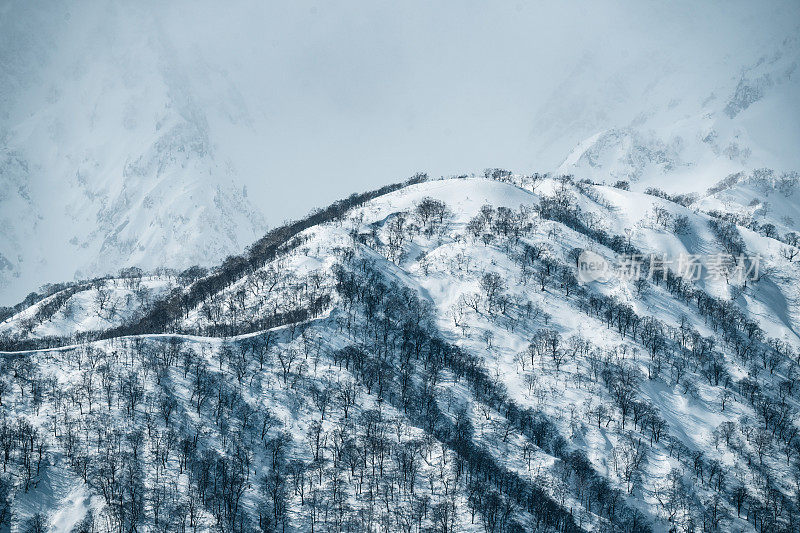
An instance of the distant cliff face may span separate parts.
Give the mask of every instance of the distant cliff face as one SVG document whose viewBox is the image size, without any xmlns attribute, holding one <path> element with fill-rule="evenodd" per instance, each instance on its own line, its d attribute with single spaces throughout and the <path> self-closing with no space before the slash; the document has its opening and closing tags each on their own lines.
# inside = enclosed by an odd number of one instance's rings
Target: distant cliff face
<svg viewBox="0 0 800 533">
<path fill-rule="evenodd" d="M 594 122 L 594 132 L 575 147 L 559 167 L 560 172 L 596 179 L 631 181 L 633 188 L 660 187 L 673 193 L 704 192 L 725 177 L 739 172 L 768 167 L 779 172 L 796 169 L 799 165 L 797 151 L 790 148 L 800 140 L 795 118 L 800 110 L 800 77 L 797 72 L 800 61 L 800 40 L 792 35 L 766 50 L 750 63 L 735 54 L 717 69 L 703 74 L 701 79 L 691 83 L 670 72 L 655 72 L 653 66 L 643 65 L 642 78 L 652 78 L 652 83 L 640 95 L 620 94 L 618 99 L 627 103 L 624 113 L 615 112 L 614 99 L 599 100 L 597 113 L 605 113 L 603 120 Z M 634 81 L 628 82 L 624 74 L 617 80 L 623 90 L 638 86 Z M 575 84 L 580 85 L 582 75 L 576 75 Z"/>
<path fill-rule="evenodd" d="M 49 279 L 67 279 L 104 274 L 129 266 L 182 268 L 196 263 L 209 264 L 241 250 L 264 233 L 265 224 L 261 211 L 250 203 L 233 163 L 216 148 L 208 110 L 198 104 L 170 45 L 155 31 L 134 32 L 119 19 L 132 13 L 100 13 L 95 20 L 78 20 L 63 6 L 54 8 L 55 17 L 32 9 L 3 23 L 3 62 L 6 74 L 0 86 L 0 214 L 0 300 L 10 304 Z M 66 33 L 85 37 L 58 41 Z"/>
</svg>

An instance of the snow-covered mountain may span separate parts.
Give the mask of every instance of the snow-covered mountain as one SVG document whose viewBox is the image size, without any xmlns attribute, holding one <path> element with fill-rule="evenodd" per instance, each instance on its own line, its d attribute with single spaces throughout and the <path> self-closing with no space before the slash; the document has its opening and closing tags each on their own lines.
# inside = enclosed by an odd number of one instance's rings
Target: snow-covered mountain
<svg viewBox="0 0 800 533">
<path fill-rule="evenodd" d="M 584 122 L 571 124 L 576 129 L 594 124 L 591 135 L 572 149 L 557 170 L 594 179 L 629 181 L 637 191 L 656 186 L 670 193 L 701 193 L 732 174 L 766 168 L 778 173 L 797 170 L 800 166 L 800 157 L 796 148 L 800 140 L 797 117 L 800 113 L 800 41 L 796 28 L 787 36 L 776 35 L 777 42 L 759 50 L 749 50 L 704 73 L 681 70 L 661 70 L 668 60 L 653 61 L 657 66 L 636 63 L 603 85 L 621 92 L 616 100 L 607 95 L 587 99 L 580 90 L 593 70 L 589 67 L 577 69 L 564 84 L 578 89 L 559 94 L 559 105 L 550 112 L 552 120 L 572 104 L 578 109 L 585 110 L 586 105 L 596 105 L 602 118 L 592 121 L 582 112 Z M 585 99 L 580 106 L 574 101 L 579 98 Z"/>
<path fill-rule="evenodd" d="M 244 119 L 235 113 L 235 99 L 213 107 L 199 104 L 167 39 L 160 39 L 157 31 L 138 32 L 124 17 L 136 15 L 146 22 L 146 11 L 130 8 L 119 14 L 112 5 L 96 10 L 80 9 L 73 19 L 69 5 L 56 3 L 26 6 L 4 5 L 10 16 L 0 16 L 0 45 L 3 73 L 0 79 L 0 296 L 5 304 L 18 300 L 43 283 L 57 279 L 82 278 L 116 272 L 121 268 L 135 266 L 151 270 L 159 267 L 184 268 L 194 264 L 212 264 L 252 243 L 266 229 L 262 213 L 250 200 L 231 160 L 215 146 L 223 125 L 212 128 L 209 123 L 224 115 L 229 123 Z"/>
<path fill-rule="evenodd" d="M 497 170 L 482 178 L 420 180 L 348 198 L 301 221 L 273 230 L 247 251 L 205 274 L 126 276 L 64 286 L 19 305 L 2 324 L 0 448 L 5 450 L 1 519 L 15 529 L 39 525 L 63 531 L 165 530 L 240 531 L 671 531 L 796 531 L 800 519 L 798 443 L 800 307 L 796 284 L 800 256 L 795 246 L 658 196 L 566 179 L 517 176 Z M 758 270 L 737 275 L 737 265 L 717 262 L 716 257 L 741 254 L 760 258 Z M 586 252 L 612 266 L 603 276 L 588 279 L 578 267 Z M 630 258 L 651 254 L 675 263 L 645 263 L 641 277 L 629 276 Z M 703 277 L 680 270 L 679 257 L 701 257 Z"/>
<path fill-rule="evenodd" d="M 598 72 L 597 62 L 587 60 L 576 67 L 537 118 L 537 127 L 545 136 L 563 143 L 582 131 L 587 137 L 576 144 L 555 172 L 607 183 L 625 182 L 632 191 L 653 191 L 704 212 L 724 214 L 744 226 L 759 231 L 763 226 L 769 236 L 798 233 L 800 226 L 797 210 L 800 160 L 800 131 L 797 118 L 800 114 L 800 41 L 797 26 L 788 33 L 777 31 L 759 46 L 743 44 L 722 56 L 712 54 L 704 69 L 680 60 L 689 50 L 632 53 L 619 67 L 612 67 L 606 77 Z M 596 94 L 588 94 L 586 87 L 601 88 Z M 791 16 L 785 23 L 793 24 Z"/>
<path fill-rule="evenodd" d="M 404 11 L 405 25 L 359 8 L 340 18 L 313 4 L 294 3 L 289 13 L 255 1 L 224 9 L 205 3 L 43 3 L 0 3 L 0 505 L 0 532 L 281 531 L 519 532 L 524 531 L 800 531 L 800 154 L 797 8 L 789 4 L 738 7 L 715 34 L 708 17 L 721 11 L 713 2 L 686 9 L 627 5 L 624 21 L 603 5 L 575 4 L 541 28 L 540 40 L 585 39 L 584 59 L 549 57 L 540 81 L 514 73 L 539 44 L 525 23 L 509 24 L 509 13 Z M 477 145 L 499 156 L 516 153 L 535 107 L 528 160 L 548 161 L 543 174 L 516 174 L 499 169 L 457 178 L 428 179 L 426 175 L 350 197 L 265 233 L 264 215 L 282 214 L 269 196 L 303 173 L 320 182 L 328 160 L 364 177 L 392 151 L 444 161 Z M 280 152 L 315 163 L 259 179 Z M 568 29 L 583 8 L 605 30 L 577 37 Z M 551 99 L 517 101 L 536 84 L 553 88 Z M 377 121 L 388 131 L 371 155 L 368 142 Z M 641 21 L 621 42 L 599 37 Z M 445 24 L 471 35 L 467 53 Z M 531 16 L 520 3 L 510 18 Z M 261 186 L 260 195 L 249 195 L 245 183 Z"/>
</svg>

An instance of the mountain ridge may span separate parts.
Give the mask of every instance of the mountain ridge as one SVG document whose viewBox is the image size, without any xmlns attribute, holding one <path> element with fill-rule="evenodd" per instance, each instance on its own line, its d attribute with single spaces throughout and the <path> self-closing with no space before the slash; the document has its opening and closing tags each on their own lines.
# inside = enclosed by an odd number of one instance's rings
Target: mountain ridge
<svg viewBox="0 0 800 533">
<path fill-rule="evenodd" d="M 184 470 L 180 451 L 168 445 L 164 464 L 148 451 L 137 459 L 128 443 L 117 467 L 136 467 L 143 477 L 118 483 L 147 495 L 140 503 L 115 490 L 102 496 L 107 477 L 105 444 L 87 440 L 70 453 L 64 435 L 47 437 L 44 425 L 37 434 L 51 450 L 67 450 L 61 462 L 51 455 L 43 472 L 64 477 L 84 461 L 91 465 L 85 479 L 66 483 L 70 491 L 88 494 L 78 506 L 61 499 L 39 512 L 49 523 L 69 509 L 74 522 L 91 521 L 95 527 L 179 527 L 164 510 L 197 506 L 189 522 L 201 530 L 330 529 L 383 530 L 409 522 L 409 532 L 429 528 L 463 531 L 583 530 L 760 529 L 792 530 L 796 519 L 792 477 L 796 464 L 796 378 L 800 308 L 793 287 L 799 264 L 782 253 L 793 246 L 662 197 L 562 177 L 522 176 L 494 169 L 481 178 L 426 180 L 421 177 L 351 198 L 277 230 L 243 256 L 210 273 L 194 272 L 104 279 L 52 295 L 0 323 L 6 347 L 26 347 L 32 352 L 4 355 L 6 390 L 2 402 L 8 415 L 37 425 L 32 395 L 17 393 L 57 372 L 63 374 L 41 399 L 47 406 L 72 389 L 67 427 L 113 428 L 117 416 L 128 416 L 154 454 L 161 435 L 174 433 L 178 439 L 201 434 Z M 576 266 L 579 250 L 590 250 L 614 265 L 630 254 L 733 254 L 739 249 L 764 257 L 759 280 L 691 279 L 646 267 L 643 285 L 615 270 L 606 282 L 581 281 Z M 97 406 L 99 390 L 75 385 L 87 374 L 125 377 L 133 369 L 142 393 L 128 403 L 130 383 Z M 11 461 L 23 474 L 10 487 L 9 508 L 20 525 L 36 518 L 22 503 L 43 475 Z M 392 433 L 385 446 L 397 460 L 379 471 L 373 429 Z M 161 395 L 181 414 L 156 419 Z M 233 486 L 205 484 L 209 464 Z M 394 513 L 366 505 L 382 493 L 398 511 Z M 49 332 L 59 332 L 70 345 L 47 350 Z M 375 474 L 358 474 L 364 455 L 375 458 Z M 174 473 L 176 484 L 163 485 L 161 471 Z"/>
</svg>

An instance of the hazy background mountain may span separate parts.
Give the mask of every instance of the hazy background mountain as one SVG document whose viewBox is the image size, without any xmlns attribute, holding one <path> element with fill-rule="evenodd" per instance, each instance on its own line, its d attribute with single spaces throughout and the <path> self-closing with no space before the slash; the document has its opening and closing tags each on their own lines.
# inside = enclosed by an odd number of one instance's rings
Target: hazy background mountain
<svg viewBox="0 0 800 533">
<path fill-rule="evenodd" d="M 658 71 L 662 64 L 651 62 L 635 66 L 641 78 L 631 77 L 632 84 L 615 77 L 603 80 L 600 85 L 610 93 L 618 89 L 624 94 L 639 81 L 648 83 L 639 95 L 631 95 L 634 100 L 643 100 L 632 105 L 627 98 L 618 105 L 612 97 L 595 106 L 608 109 L 609 116 L 581 123 L 582 109 L 593 98 L 566 90 L 553 99 L 561 101 L 543 120 L 552 120 L 553 138 L 572 135 L 572 131 L 581 130 L 591 134 L 566 157 L 559 170 L 593 178 L 629 180 L 640 183 L 641 187 L 656 185 L 674 193 L 703 192 L 712 184 L 729 174 L 765 167 L 780 171 L 800 169 L 800 155 L 793 148 L 800 138 L 800 77 L 797 73 L 800 43 L 795 35 L 760 50 L 757 57 L 744 53 L 719 64 L 731 70 L 712 69 L 709 76 L 688 70 Z M 595 77 L 591 68 L 578 68 L 567 80 L 565 87 L 584 87 L 590 84 L 584 80 Z M 569 133 L 559 132 L 565 123 L 575 126 Z M 577 110 L 578 117 L 564 121 L 564 117 L 571 117 L 569 109 Z M 733 65 L 744 62 L 738 71 Z"/>
<path fill-rule="evenodd" d="M 559 170 L 600 180 L 631 179 L 669 189 L 703 189 L 732 173 L 755 168 L 797 169 L 798 157 L 797 34 L 800 9 L 795 2 L 674 3 L 663 7 L 622 2 L 452 7 L 409 3 L 401 5 L 350 3 L 335 7 L 311 2 L 294 2 L 289 6 L 237 1 L 222 8 L 210 2 L 71 3 L 67 2 L 0 2 L 0 303 L 11 304 L 44 282 L 105 273 L 128 265 L 182 267 L 195 263 L 210 264 L 254 241 L 265 229 L 343 196 L 425 170 L 434 175 L 467 173 L 498 165 L 520 172 Z"/>
</svg>

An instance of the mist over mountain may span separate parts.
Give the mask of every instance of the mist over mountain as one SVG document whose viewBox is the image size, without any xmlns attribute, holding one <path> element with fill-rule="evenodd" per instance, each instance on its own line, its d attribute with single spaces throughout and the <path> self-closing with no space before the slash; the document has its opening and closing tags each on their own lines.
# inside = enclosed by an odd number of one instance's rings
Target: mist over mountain
<svg viewBox="0 0 800 533">
<path fill-rule="evenodd" d="M 38 3 L 4 2 L 1 25 L 0 136 L 1 187 L 0 294 L 4 304 L 14 303 L 43 283 L 106 274 L 127 266 L 183 268 L 195 263 L 210 264 L 251 244 L 264 230 L 345 195 L 424 170 L 433 175 L 468 174 L 499 165 L 520 172 L 564 172 L 607 182 L 622 179 L 675 192 L 701 192 L 731 174 L 765 167 L 779 172 L 797 169 L 797 47 L 798 11 L 796 3 L 675 3 L 668 7 L 603 3 L 523 5 L 495 7 L 472 5 L 456 11 L 437 6 L 346 6 L 340 11 L 303 1 L 286 6 L 236 1 L 223 10 L 211 3 Z"/>
<path fill-rule="evenodd" d="M 629 180 L 641 186 L 660 186 L 674 193 L 705 192 L 711 185 L 732 174 L 766 167 L 779 172 L 796 170 L 800 164 L 796 151 L 790 148 L 797 142 L 800 86 L 797 73 L 800 44 L 796 32 L 776 44 L 751 63 L 743 65 L 740 72 L 730 71 L 727 81 L 721 74 L 713 81 L 719 84 L 709 90 L 707 83 L 689 84 L 689 80 L 667 73 L 660 79 L 654 79 L 646 94 L 647 103 L 642 105 L 635 116 L 623 118 L 611 127 L 601 129 L 575 147 L 559 167 L 559 171 L 584 176 L 604 175 L 609 179 Z M 581 87 L 584 73 L 580 71 L 568 82 Z M 626 104 L 625 112 L 632 109 Z"/>
<path fill-rule="evenodd" d="M 166 266 L 181 268 L 223 258 L 254 241 L 266 228 L 263 212 L 252 203 L 229 158 L 217 150 L 212 116 L 220 111 L 198 102 L 177 59 L 156 28 L 143 34 L 135 29 L 145 25 L 123 20 L 128 13 L 86 9 L 73 14 L 65 5 L 7 6 L 3 33 L 2 142 L 0 170 L 3 221 L 0 241 L 2 294 L 18 299 L 46 280 L 92 276 L 134 266 L 150 269 Z"/>
</svg>

